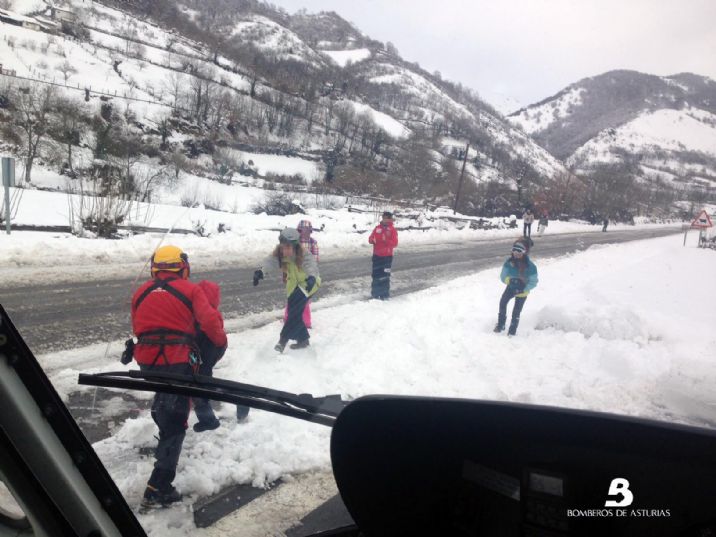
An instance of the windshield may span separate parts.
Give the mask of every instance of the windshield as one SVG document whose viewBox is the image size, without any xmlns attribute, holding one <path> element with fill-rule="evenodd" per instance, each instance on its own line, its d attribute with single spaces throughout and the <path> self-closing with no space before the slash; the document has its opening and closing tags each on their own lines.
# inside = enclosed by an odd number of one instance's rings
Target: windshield
<svg viewBox="0 0 716 537">
<path fill-rule="evenodd" d="M 590 410 L 716 429 L 714 342 L 716 166 L 716 70 L 713 63 L 715 7 L 710 4 L 587 2 L 509 3 L 501 8 L 486 2 L 386 3 L 215 0 L 151 3 L 0 0 L 0 154 L 2 161 L 0 300 L 148 535 L 305 535 L 353 523 L 337 491 L 331 460 L 331 425 L 345 403 L 370 394 L 448 397 Z M 213 377 L 250 385 L 236 400 L 78 384 L 78 375 L 115 371 Z M 0 509 L 22 519 L 23 509 L 2 489 Z M 330 398 L 319 418 L 301 394 Z M 536 474 L 542 492 L 558 488 L 553 474 Z"/>
</svg>

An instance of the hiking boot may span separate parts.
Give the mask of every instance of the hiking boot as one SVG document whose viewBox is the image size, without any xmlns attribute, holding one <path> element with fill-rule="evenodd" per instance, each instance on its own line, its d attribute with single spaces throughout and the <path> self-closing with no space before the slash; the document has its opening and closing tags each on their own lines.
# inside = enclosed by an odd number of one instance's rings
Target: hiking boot
<svg viewBox="0 0 716 537">
<path fill-rule="evenodd" d="M 292 349 L 301 349 L 309 347 L 309 341 L 310 340 L 307 339 L 300 341 L 290 345 L 291 350 Z"/>
<path fill-rule="evenodd" d="M 165 507 L 173 503 L 182 501 L 182 495 L 171 485 L 165 490 L 159 490 L 149 485 L 147 485 L 141 505 L 141 509 L 145 510 L 160 507 Z"/>
<path fill-rule="evenodd" d="M 193 427 L 194 432 L 198 432 L 197 433 L 209 430 L 213 430 L 217 429 L 220 425 L 220 421 L 214 416 L 213 420 L 201 420 L 194 424 Z"/>
<path fill-rule="evenodd" d="M 279 353 L 283 353 L 287 343 L 287 340 L 279 340 L 279 342 L 275 345 L 274 349 Z"/>
<path fill-rule="evenodd" d="M 508 335 L 511 336 L 515 336 L 518 325 L 518 323 L 512 322 L 508 330 Z"/>
<path fill-rule="evenodd" d="M 492 330 L 496 333 L 499 333 L 505 330 L 505 325 L 502 323 L 500 323 L 498 322 L 495 326 L 494 330 Z"/>
</svg>

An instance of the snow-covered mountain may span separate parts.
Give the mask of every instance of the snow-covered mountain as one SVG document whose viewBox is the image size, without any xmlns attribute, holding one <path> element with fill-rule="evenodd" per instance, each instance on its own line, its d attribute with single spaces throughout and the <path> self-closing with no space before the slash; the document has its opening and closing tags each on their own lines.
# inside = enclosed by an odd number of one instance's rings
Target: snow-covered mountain
<svg viewBox="0 0 716 537">
<path fill-rule="evenodd" d="M 393 46 L 373 40 L 334 13 L 292 15 L 256 0 L 186 0 L 178 4 L 164 0 L 108 0 L 104 3 L 69 0 L 54 9 L 35 0 L 11 0 L 0 21 L 4 36 L 0 48 L 4 72 L 0 86 L 55 83 L 55 92 L 79 100 L 83 123 L 71 162 L 46 147 L 39 150 L 39 162 L 61 169 L 87 170 L 88 163 L 112 153 L 98 151 L 98 134 L 107 124 L 141 140 L 139 160 L 167 162 L 171 155 L 182 152 L 195 172 L 204 174 L 251 173 L 267 179 L 245 160 L 226 158 L 232 149 L 285 154 L 310 161 L 316 172 L 300 181 L 326 183 L 343 190 L 446 203 L 452 199 L 463 148 L 471 142 L 467 174 L 472 184 L 465 197 L 468 212 L 481 185 L 492 182 L 503 186 L 505 193 L 515 189 L 516 178 L 536 184 L 565 170 L 562 164 L 468 89 L 444 80 L 401 58 Z M 284 168 L 272 171 L 272 179 L 295 180 L 296 174 Z M 5 132 L 0 141 L 15 145 L 15 154 L 21 157 L 23 144 Z"/>
<path fill-rule="evenodd" d="M 601 165 L 618 164 L 625 165 L 645 180 L 666 184 L 712 188 L 716 186 L 716 80 L 687 73 L 662 77 L 630 71 L 612 71 L 574 83 L 548 99 L 520 110 L 509 116 L 509 120 L 520 127 L 554 155 L 566 162 L 569 167 L 579 172 L 588 172 Z"/>
</svg>

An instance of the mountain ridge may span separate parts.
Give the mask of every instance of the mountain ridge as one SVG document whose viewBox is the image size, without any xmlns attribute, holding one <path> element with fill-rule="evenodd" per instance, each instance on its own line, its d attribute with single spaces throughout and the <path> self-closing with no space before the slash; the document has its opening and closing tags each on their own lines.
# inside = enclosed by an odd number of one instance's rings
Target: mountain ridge
<svg viewBox="0 0 716 537">
<path fill-rule="evenodd" d="M 716 186 L 716 131 L 713 127 L 716 120 L 716 80 L 692 73 L 680 73 L 668 76 L 659 76 L 628 70 L 615 70 L 577 81 L 550 97 L 510 114 L 508 120 L 522 128 L 544 147 L 574 170 L 587 173 L 600 165 L 617 163 L 633 165 L 635 171 L 642 171 L 641 177 L 650 180 L 665 180 L 676 184 L 710 188 Z M 711 142 L 702 144 L 682 128 L 684 123 L 690 123 L 694 132 L 698 131 Z M 647 168 L 661 168 L 662 174 L 647 173 Z"/>
</svg>

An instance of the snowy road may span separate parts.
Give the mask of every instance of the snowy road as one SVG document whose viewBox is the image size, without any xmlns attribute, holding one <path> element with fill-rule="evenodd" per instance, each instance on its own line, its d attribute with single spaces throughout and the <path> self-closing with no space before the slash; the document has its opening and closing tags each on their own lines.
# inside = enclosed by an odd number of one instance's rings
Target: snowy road
<svg viewBox="0 0 716 537">
<path fill-rule="evenodd" d="M 129 304 L 134 279 L 125 278 L 100 282 L 58 283 L 45 285 L 0 287 L 0 301 L 34 352 L 43 353 L 125 338 L 130 334 Z M 512 239 L 498 240 L 488 240 L 405 248 L 397 250 L 393 267 L 393 291 L 397 295 L 430 287 L 457 277 L 502 263 Z M 213 279 L 222 286 L 222 310 L 227 319 L 227 328 L 235 330 L 245 326 L 256 326 L 275 319 L 285 300 L 281 286 L 274 282 L 264 282 L 256 288 L 251 285 L 253 266 L 195 272 L 191 279 Z M 369 288 L 370 257 L 332 258 L 325 255 L 321 261 L 321 274 L 325 282 L 314 308 L 321 309 L 321 301 L 332 305 L 365 297 Z M 536 260 L 557 256 L 584 249 L 594 244 L 615 243 L 662 236 L 678 232 L 669 228 L 598 233 L 568 233 L 537 238 L 532 254 Z"/>
</svg>

